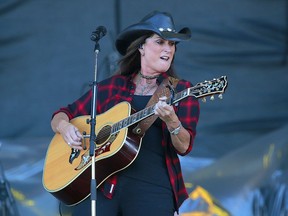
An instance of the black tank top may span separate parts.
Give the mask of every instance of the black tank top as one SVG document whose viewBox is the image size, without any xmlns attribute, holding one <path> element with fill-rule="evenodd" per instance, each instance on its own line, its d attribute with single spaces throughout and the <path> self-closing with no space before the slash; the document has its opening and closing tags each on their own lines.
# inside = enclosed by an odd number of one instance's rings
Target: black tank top
<svg viewBox="0 0 288 216">
<path fill-rule="evenodd" d="M 171 188 L 171 186 L 165 161 L 165 156 L 163 147 L 161 143 L 162 141 L 162 120 L 158 118 L 157 119 L 146 132 L 144 138 L 143 136 L 141 147 L 137 157 L 132 164 L 121 172 L 118 174 L 125 176 L 154 184 L 168 188 Z M 149 100 L 152 96 L 144 96 L 134 95 L 131 105 L 136 112 L 144 109 Z"/>
</svg>

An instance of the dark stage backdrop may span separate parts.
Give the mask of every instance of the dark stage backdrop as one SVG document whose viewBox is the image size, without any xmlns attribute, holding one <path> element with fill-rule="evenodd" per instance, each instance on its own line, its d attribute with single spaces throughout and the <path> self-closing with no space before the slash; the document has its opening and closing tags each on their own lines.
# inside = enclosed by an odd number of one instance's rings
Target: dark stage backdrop
<svg viewBox="0 0 288 216">
<path fill-rule="evenodd" d="M 53 111 L 76 99 L 89 88 L 89 83 L 93 80 L 95 59 L 94 44 L 90 39 L 91 32 L 99 25 L 105 26 L 109 33 L 100 41 L 101 51 L 99 55 L 98 82 L 113 73 L 118 56 L 114 47 L 114 41 L 119 30 L 138 21 L 145 15 L 153 10 L 167 11 L 173 14 L 177 29 L 187 26 L 192 29 L 192 40 L 178 45 L 175 63 L 179 75 L 195 84 L 199 82 L 227 75 L 229 84 L 223 100 L 216 100 L 201 104 L 201 114 L 196 142 L 191 156 L 219 159 L 271 133 L 286 138 L 288 131 L 282 130 L 288 123 L 288 102 L 287 85 L 288 81 L 287 0 L 244 0 L 240 1 L 222 0 L 187 0 L 175 1 L 171 0 L 147 1 L 110 0 L 102 1 L 84 0 L 80 1 L 64 0 L 55 1 L 47 0 L 1 0 L 0 5 L 0 104 L 1 117 L 0 124 L 0 139 L 20 139 L 30 137 L 53 137 L 50 125 L 50 119 Z M 270 139 L 277 141 L 279 137 L 274 136 Z"/>
<path fill-rule="evenodd" d="M 217 143 L 213 143 L 208 151 L 215 156 L 239 145 L 262 133 L 266 133 L 287 124 L 288 103 L 286 90 L 287 78 L 287 1 L 228 1 L 224 0 L 214 1 L 159 1 L 155 2 L 139 1 L 93 1 L 85 0 L 80 3 L 76 1 L 35 1 L 31 0 L 23 1 L 12 0 L 0 2 L 0 96 L 1 106 L 0 137 L 5 138 L 40 136 L 51 136 L 50 118 L 53 111 L 77 98 L 89 88 L 88 83 L 93 80 L 94 66 L 94 44 L 90 39 L 91 32 L 99 25 L 104 25 L 108 30 L 108 34 L 101 41 L 101 51 L 99 55 L 99 80 L 109 76 L 113 71 L 117 57 L 114 47 L 114 39 L 120 29 L 139 20 L 149 12 L 156 9 L 171 12 L 179 29 L 185 26 L 192 28 L 193 39 L 189 42 L 179 44 L 176 59 L 176 68 L 180 76 L 196 83 L 223 75 L 228 75 L 229 87 L 222 101 L 210 102 L 201 106 L 202 110 L 198 133 L 207 142 L 217 139 L 220 143 L 227 143 L 226 148 L 219 149 Z M 198 146 L 203 144 L 200 140 Z"/>
</svg>

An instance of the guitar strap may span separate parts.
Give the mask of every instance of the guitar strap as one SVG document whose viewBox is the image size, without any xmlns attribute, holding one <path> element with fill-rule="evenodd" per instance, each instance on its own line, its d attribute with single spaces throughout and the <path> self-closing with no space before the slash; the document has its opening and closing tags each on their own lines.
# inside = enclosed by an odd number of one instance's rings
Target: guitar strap
<svg viewBox="0 0 288 216">
<path fill-rule="evenodd" d="M 146 108 L 155 104 L 159 101 L 159 98 L 165 96 L 168 98 L 170 98 L 171 94 L 170 89 L 171 89 L 171 87 L 173 92 L 177 85 L 179 80 L 175 78 L 169 76 L 169 77 L 163 80 L 154 93 L 148 102 L 146 106 Z M 132 131 L 136 134 L 139 135 L 144 135 L 145 131 L 149 128 L 158 117 L 159 116 L 153 115 L 149 117 L 148 117 L 140 122 L 138 124 Z"/>
</svg>

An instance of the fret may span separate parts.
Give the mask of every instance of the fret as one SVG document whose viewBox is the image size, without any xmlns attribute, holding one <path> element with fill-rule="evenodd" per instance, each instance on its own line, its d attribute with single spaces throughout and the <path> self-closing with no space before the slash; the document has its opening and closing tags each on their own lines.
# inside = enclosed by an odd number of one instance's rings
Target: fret
<svg viewBox="0 0 288 216">
<path fill-rule="evenodd" d="M 118 122 L 117 130 L 120 130 L 122 127 L 122 121 Z"/>
<path fill-rule="evenodd" d="M 119 122 L 118 122 L 112 125 L 111 134 L 112 132 L 112 134 L 117 132 L 119 130 L 118 126 L 119 128 Z"/>
<path fill-rule="evenodd" d="M 149 106 L 147 109 L 146 107 L 143 111 L 143 116 L 147 116 L 149 113 Z"/>
<path fill-rule="evenodd" d="M 119 131 L 120 130 L 119 127 L 119 122 L 116 123 L 112 126 L 113 130 L 112 128 L 113 132 L 114 133 L 115 133 Z"/>
<path fill-rule="evenodd" d="M 112 125 L 111 130 L 111 134 L 114 134 L 115 130 L 115 125 L 116 124 Z"/>
<path fill-rule="evenodd" d="M 125 127 L 130 125 L 132 117 L 131 119 L 131 116 L 128 117 L 124 120 L 126 120 L 126 124 Z"/>
<path fill-rule="evenodd" d="M 188 90 L 190 89 L 186 89 L 182 91 L 176 94 L 175 93 L 174 99 L 172 103 L 173 104 L 178 102 L 178 101 L 183 99 L 188 96 Z"/>
<path fill-rule="evenodd" d="M 137 119 L 137 115 L 133 115 L 131 116 L 132 118 L 132 122 L 135 123 L 136 122 L 138 118 Z"/>
<path fill-rule="evenodd" d="M 134 114 L 133 116 L 132 114 L 129 118 L 129 125 L 130 125 L 134 124 L 135 120 Z"/>
<path fill-rule="evenodd" d="M 155 105 L 148 107 L 148 113 L 154 113 L 154 111 Z"/>
<path fill-rule="evenodd" d="M 142 110 L 139 112 L 138 119 L 142 119 L 144 115 L 144 111 Z"/>
<path fill-rule="evenodd" d="M 143 110 L 139 112 L 138 120 L 139 118 L 139 120 L 143 118 L 144 117 L 144 113 Z"/>
<path fill-rule="evenodd" d="M 140 115 L 142 113 L 137 113 L 133 114 L 135 115 L 135 121 L 134 119 L 133 124 L 137 123 L 138 121 L 139 123 Z"/>
<path fill-rule="evenodd" d="M 151 111 L 151 106 L 148 107 L 143 110 L 143 117 L 146 117 L 150 115 L 151 113 L 150 109 Z"/>
<path fill-rule="evenodd" d="M 128 119 L 126 117 L 123 121 L 123 126 L 121 127 L 126 127 L 128 124 Z"/>
</svg>

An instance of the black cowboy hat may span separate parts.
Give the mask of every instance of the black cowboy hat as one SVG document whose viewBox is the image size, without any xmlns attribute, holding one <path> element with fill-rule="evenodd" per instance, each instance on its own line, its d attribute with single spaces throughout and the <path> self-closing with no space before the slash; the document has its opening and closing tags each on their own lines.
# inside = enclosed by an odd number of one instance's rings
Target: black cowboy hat
<svg viewBox="0 0 288 216">
<path fill-rule="evenodd" d="M 188 40 L 191 38 L 191 32 L 189 28 L 184 28 L 177 32 L 175 28 L 172 16 L 168 12 L 164 12 L 155 11 L 145 16 L 139 23 L 129 26 L 121 32 L 118 36 L 116 40 L 116 48 L 120 54 L 125 55 L 127 49 L 132 42 L 141 36 L 147 33 L 152 32 L 156 33 L 161 37 L 167 40 L 178 42 Z"/>
</svg>

